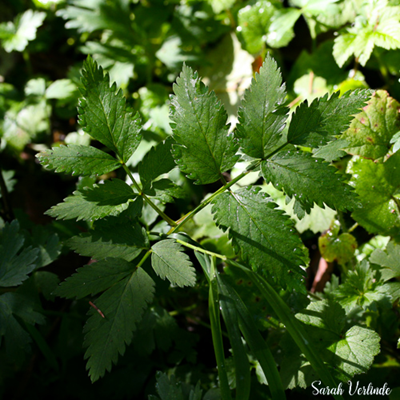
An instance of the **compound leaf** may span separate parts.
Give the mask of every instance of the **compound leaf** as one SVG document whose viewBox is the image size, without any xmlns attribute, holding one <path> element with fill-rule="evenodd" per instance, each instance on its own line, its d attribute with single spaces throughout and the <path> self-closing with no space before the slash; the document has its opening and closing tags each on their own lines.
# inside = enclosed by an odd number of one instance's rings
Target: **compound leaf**
<svg viewBox="0 0 400 400">
<path fill-rule="evenodd" d="M 100 150 L 90 146 L 77 145 L 71 144 L 67 146 L 54 147 L 52 150 L 47 150 L 40 153 L 37 157 L 42 165 L 57 172 L 62 172 L 85 176 L 106 174 L 120 167 L 121 163 L 110 155 Z"/>
<path fill-rule="evenodd" d="M 325 145 L 346 129 L 350 123 L 353 115 L 358 114 L 360 109 L 364 106 L 371 94 L 371 90 L 363 89 L 345 93 L 339 99 L 339 92 L 334 93 L 329 99 L 327 93 L 323 98 L 315 99 L 309 106 L 306 101 L 300 105 L 296 110 L 292 118 L 289 128 L 287 141 L 290 143 L 310 147 L 319 147 Z"/>
<path fill-rule="evenodd" d="M 79 122 L 84 131 L 116 153 L 119 158 L 124 162 L 130 158 L 140 143 L 141 137 L 141 127 L 139 114 L 133 115 L 133 111 L 130 111 L 126 105 L 126 101 L 121 89 L 116 94 L 116 87 L 115 82 L 110 88 L 110 82 L 109 75 L 103 73 L 103 69 L 89 56 L 83 65 L 82 74 L 82 83 L 84 87 L 78 108 L 79 114 Z"/>
<path fill-rule="evenodd" d="M 56 295 L 67 298 L 73 298 L 75 297 L 79 299 L 91 295 L 95 295 L 107 289 L 116 283 L 120 281 L 132 273 L 135 268 L 133 264 L 118 258 L 107 258 L 105 259 L 85 266 L 77 269 L 77 272 L 67 279 L 59 286 L 55 292 Z"/>
<path fill-rule="evenodd" d="M 88 348 L 84 357 L 89 359 L 87 365 L 92 382 L 97 380 L 104 375 L 106 370 L 111 371 L 112 363 L 116 363 L 119 354 L 124 355 L 126 346 L 130 344 L 135 330 L 149 304 L 153 301 L 155 283 L 152 279 L 142 268 L 139 268 L 129 276 L 114 285 L 100 296 L 96 301 L 96 305 L 104 316 L 104 318 L 95 310 L 90 310 L 91 315 L 88 320 L 84 328 L 85 337 L 84 344 Z"/>
<path fill-rule="evenodd" d="M 279 189 L 283 188 L 287 195 L 296 197 L 295 198 L 309 214 L 314 202 L 321 207 L 325 204 L 332 208 L 335 208 L 340 210 L 351 209 L 357 204 L 354 199 L 355 197 L 351 187 L 343 182 L 343 176 L 336 173 L 336 169 L 320 159 L 313 158 L 311 154 L 300 151 L 289 150 L 278 153 L 270 159 L 263 162 L 261 168 L 262 174 L 267 182 L 271 182 Z"/>
<path fill-rule="evenodd" d="M 67 197 L 64 202 L 56 205 L 45 213 L 58 219 L 95 220 L 102 218 L 109 215 L 116 216 L 128 208 L 130 202 L 134 200 L 136 196 L 131 187 L 121 180 L 117 179 L 104 181 L 104 184 L 94 185 L 93 188 L 85 188 L 81 191 L 75 191 L 72 196 Z"/>
<path fill-rule="evenodd" d="M 400 104 L 385 91 L 377 90 L 360 113 L 355 116 L 348 129 L 343 133 L 342 138 L 349 143 L 343 148 L 348 154 L 357 155 L 375 160 L 384 157 L 388 152 L 391 146 L 391 139 L 400 129 L 400 122 L 398 117 L 400 108 Z"/>
<path fill-rule="evenodd" d="M 191 179 L 195 180 L 195 184 L 202 184 L 213 183 L 221 178 L 222 173 L 232 168 L 239 157 L 236 153 L 238 146 L 235 139 L 228 134 L 227 115 L 221 103 L 217 98 L 214 92 L 209 92 L 207 88 L 189 66 L 184 65 L 182 72 L 174 87 L 175 96 L 172 97 L 171 103 L 173 136 L 178 144 L 173 145 L 173 156 L 180 169 Z"/>
<path fill-rule="evenodd" d="M 244 153 L 256 158 L 263 158 L 277 143 L 281 137 L 280 133 L 284 127 L 285 122 L 287 118 L 287 109 L 285 108 L 278 110 L 279 106 L 284 102 L 286 94 L 285 89 L 285 85 L 282 85 L 282 77 L 275 61 L 268 54 L 259 72 L 255 76 L 249 89 L 246 90 L 242 106 L 239 110 L 239 122 L 236 135 Z"/>
<path fill-rule="evenodd" d="M 194 286 L 196 281 L 195 271 L 187 255 L 182 250 L 182 246 L 174 240 L 168 239 L 157 242 L 157 243 L 152 246 L 152 255 L 151 257 L 153 270 L 163 279 L 167 278 L 172 284 L 182 287 L 185 286 Z"/>
<path fill-rule="evenodd" d="M 255 269 L 268 272 L 284 285 L 298 285 L 303 272 L 299 265 L 304 265 L 305 255 L 303 251 L 303 245 L 300 239 L 296 234 L 291 220 L 280 211 L 276 209 L 276 204 L 264 193 L 259 192 L 257 188 L 250 187 L 233 193 L 229 192 L 222 193 L 214 200 L 212 210 L 216 224 L 224 231 L 229 230 L 229 236 L 237 253 L 241 252 L 243 258 Z"/>
<path fill-rule="evenodd" d="M 19 224 L 17 220 L 13 220 L 10 224 L 6 223 L 3 229 L 0 233 L 0 287 L 5 287 L 16 286 L 20 284 L 28 278 L 28 274 L 36 268 L 37 264 L 35 262 L 39 255 L 39 250 L 30 246 L 23 249 L 25 239 L 19 232 Z"/>
</svg>

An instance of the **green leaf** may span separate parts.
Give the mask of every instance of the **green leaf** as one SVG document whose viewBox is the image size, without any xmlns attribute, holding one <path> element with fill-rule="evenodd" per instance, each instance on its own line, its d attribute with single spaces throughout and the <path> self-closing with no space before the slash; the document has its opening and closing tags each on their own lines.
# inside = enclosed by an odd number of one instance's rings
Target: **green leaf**
<svg viewBox="0 0 400 400">
<path fill-rule="evenodd" d="M 185 398 L 183 394 L 181 384 L 177 382 L 174 375 L 168 377 L 167 373 L 157 372 L 156 377 L 157 380 L 156 387 L 157 392 L 162 400 L 184 400 Z"/>
<path fill-rule="evenodd" d="M 375 160 L 384 157 L 388 152 L 391 146 L 391 139 L 400 129 L 400 122 L 398 117 L 400 108 L 400 104 L 385 91 L 379 89 L 373 95 L 361 112 L 354 118 L 347 131 L 345 131 L 341 137 L 349 143 L 343 148 L 348 154 L 357 155 Z"/>
<path fill-rule="evenodd" d="M 292 118 L 289 128 L 287 141 L 290 143 L 310 147 L 319 147 L 325 145 L 346 129 L 351 121 L 353 115 L 357 114 L 364 105 L 371 95 L 371 91 L 367 90 L 356 90 L 352 92 L 347 92 L 340 97 L 338 91 L 328 98 L 328 94 L 321 98 L 314 100 L 309 106 L 306 101 L 300 105 L 296 110 Z"/>
<path fill-rule="evenodd" d="M 93 231 L 73 237 L 65 242 L 66 245 L 81 255 L 90 257 L 99 260 L 109 257 L 121 258 L 129 262 L 138 256 L 144 249 L 148 248 L 146 233 L 145 229 L 140 226 L 137 222 L 127 222 L 112 226 L 98 227 Z"/>
<path fill-rule="evenodd" d="M 92 383 L 104 375 L 106 370 L 110 371 L 113 363 L 117 362 L 118 354 L 124 355 L 126 346 L 130 344 L 135 330 L 149 304 L 153 301 L 155 283 L 151 278 L 142 268 L 139 268 L 129 276 L 114 285 L 100 296 L 95 303 L 98 308 L 103 313 L 104 319 L 95 309 L 89 311 L 91 315 L 84 328 L 85 337 L 84 344 L 88 348 L 85 354 L 85 358 L 88 358 L 87 366 Z"/>
<path fill-rule="evenodd" d="M 334 293 L 335 297 L 346 310 L 350 310 L 359 305 L 365 309 L 376 309 L 376 303 L 383 300 L 386 296 L 385 294 L 378 291 L 375 289 L 380 285 L 376 280 L 376 274 L 367 261 L 363 260 L 361 264 L 357 265 L 353 271 L 349 271 L 345 282 L 339 286 Z"/>
<path fill-rule="evenodd" d="M 52 147 L 54 148 L 51 150 L 47 150 L 38 154 L 37 157 L 42 165 L 57 172 L 63 172 L 74 175 L 90 176 L 95 175 L 103 175 L 121 167 L 121 163 L 109 154 L 90 146 L 78 145 L 71 144 L 67 146 Z"/>
<path fill-rule="evenodd" d="M 400 187 L 400 175 L 394 172 L 398 168 L 400 171 L 400 153 L 398 152 L 391 156 L 388 160 L 383 163 L 376 163 L 370 160 L 359 158 L 353 161 L 351 166 L 352 178 L 350 182 L 354 187 L 362 204 L 362 208 L 357 209 L 352 213 L 352 217 L 362 226 L 371 233 L 377 233 L 385 236 L 398 235 L 398 230 L 400 226 L 398 200 L 396 196 Z"/>
<path fill-rule="evenodd" d="M 168 139 L 154 147 L 145 155 L 143 159 L 138 166 L 138 170 L 143 189 L 144 190 L 148 189 L 152 186 L 152 182 L 161 175 L 167 173 L 176 166 L 171 152 L 173 140 L 169 137 Z"/>
<path fill-rule="evenodd" d="M 152 246 L 152 254 L 151 256 L 152 266 L 157 275 L 164 279 L 166 278 L 173 284 L 181 287 L 186 286 L 194 286 L 196 282 L 196 277 L 194 268 L 193 268 L 188 256 L 184 253 L 181 245 L 174 240 L 169 239 L 158 242 Z"/>
<path fill-rule="evenodd" d="M 327 262 L 331 262 L 336 261 L 342 265 L 346 263 L 352 259 L 354 255 L 355 251 L 357 247 L 357 242 L 354 236 L 349 233 L 345 232 L 338 236 L 334 235 L 328 233 L 321 235 L 318 240 L 319 248 L 321 255 Z"/>
<path fill-rule="evenodd" d="M 381 266 L 382 268 L 380 271 L 382 279 L 386 281 L 400 276 L 400 245 L 395 243 L 391 241 L 388 244 L 385 251 L 380 249 L 376 249 L 371 255 L 369 260 L 370 262 Z"/>
<path fill-rule="evenodd" d="M 138 196 L 133 192 L 132 188 L 123 181 L 118 179 L 104 181 L 104 184 L 95 185 L 91 188 L 85 188 L 81 191 L 75 191 L 72 196 L 67 197 L 63 202 L 53 207 L 45 213 L 58 219 L 94 220 L 102 218 L 109 215 L 115 216 L 127 209 L 130 203 Z"/>
<path fill-rule="evenodd" d="M 87 296 L 93 296 L 107 289 L 123 279 L 133 272 L 135 269 L 135 265 L 119 258 L 107 258 L 105 259 L 85 266 L 77 269 L 77 272 L 67 279 L 59 286 L 55 292 L 56 295 L 67 298 L 76 298 L 80 299 Z"/>
<path fill-rule="evenodd" d="M 253 5 L 249 5 L 240 9 L 238 13 L 238 22 L 237 33 L 238 37 L 242 43 L 243 48 L 252 54 L 258 54 L 265 46 L 266 36 L 268 32 L 268 29 L 271 24 L 271 19 L 277 11 L 275 5 L 268 1 L 262 0 Z"/>
<path fill-rule="evenodd" d="M 293 8 L 287 8 L 280 10 L 276 13 L 272 22 L 269 28 L 269 31 L 267 37 L 267 43 L 272 47 L 278 48 L 287 46 L 294 36 L 294 25 L 301 15 L 301 11 Z"/>
<path fill-rule="evenodd" d="M 343 175 L 336 173 L 336 168 L 333 167 L 319 159 L 313 158 L 311 154 L 300 151 L 289 150 L 280 152 L 264 162 L 261 165 L 262 174 L 266 181 L 271 183 L 279 189 L 283 189 L 287 195 L 295 197 L 296 201 L 300 203 L 309 214 L 314 202 L 321 207 L 326 203 L 329 207 L 341 210 L 354 208 L 356 204 L 354 193 L 349 185 L 345 184 L 343 180 Z"/>
<path fill-rule="evenodd" d="M 29 9 L 22 14 L 18 15 L 14 22 L 0 23 L 0 39 L 2 40 L 2 44 L 6 52 L 18 51 L 21 52 L 25 49 L 28 44 L 28 42 L 34 40 L 36 37 L 37 28 L 41 26 L 47 14 L 43 12 L 36 12 Z"/>
<path fill-rule="evenodd" d="M 275 61 L 268 54 L 259 72 L 255 76 L 249 89 L 246 90 L 242 106 L 239 110 L 239 122 L 236 135 L 239 139 L 240 145 L 244 153 L 256 158 L 264 158 L 278 142 L 281 138 L 281 131 L 283 130 L 287 116 L 287 109 L 279 106 L 284 102 L 286 94 L 285 85 L 282 85 L 282 77 Z"/>
<path fill-rule="evenodd" d="M 31 247 L 23 247 L 25 240 L 22 234 L 19 233 L 19 224 L 17 220 L 13 220 L 10 224 L 6 223 L 0 234 L 0 287 L 7 287 L 19 285 L 28 278 L 28 274 L 36 268 L 37 264 L 35 262 L 39 254 L 39 250 Z"/>
<path fill-rule="evenodd" d="M 228 134 L 227 115 L 221 103 L 217 98 L 214 92 L 208 92 L 207 88 L 189 66 L 184 65 L 182 72 L 174 87 L 175 96 L 171 99 L 171 115 L 174 138 L 178 144 L 173 146 L 173 156 L 180 169 L 191 179 L 195 180 L 195 184 L 203 184 L 212 183 L 222 178 L 222 173 L 232 168 L 239 158 L 236 154 L 238 145 L 233 137 Z"/>
<path fill-rule="evenodd" d="M 225 192 L 214 199 L 212 210 L 216 224 L 224 231 L 229 230 L 229 236 L 237 253 L 241 252 L 242 257 L 255 269 L 261 272 L 267 271 L 284 286 L 289 285 L 301 286 L 299 278 L 304 274 L 300 266 L 305 264 L 306 257 L 303 250 L 303 244 L 295 232 L 292 221 L 279 210 L 275 209 L 276 205 L 265 193 L 259 192 L 259 189 L 250 187 L 246 189 L 241 189 L 236 192 Z"/>
<path fill-rule="evenodd" d="M 1 175 L 2 174 L 6 187 L 8 193 L 12 192 L 17 181 L 14 179 L 13 178 L 15 174 L 15 171 L 11 170 L 8 171 L 0 170 Z M 0 190 L 0 198 L 2 197 L 2 193 Z"/>
<path fill-rule="evenodd" d="M 103 70 L 90 56 L 83 64 L 82 75 L 82 83 L 84 87 L 78 108 L 79 114 L 79 122 L 85 132 L 89 133 L 93 138 L 101 142 L 111 150 L 115 152 L 120 159 L 125 162 L 130 158 L 138 146 L 141 140 L 141 129 L 140 118 L 138 113 L 134 116 L 132 111 L 127 107 L 125 97 L 120 89 L 117 93 L 115 83 L 110 87 L 110 80 L 108 74 L 104 75 Z"/>
</svg>

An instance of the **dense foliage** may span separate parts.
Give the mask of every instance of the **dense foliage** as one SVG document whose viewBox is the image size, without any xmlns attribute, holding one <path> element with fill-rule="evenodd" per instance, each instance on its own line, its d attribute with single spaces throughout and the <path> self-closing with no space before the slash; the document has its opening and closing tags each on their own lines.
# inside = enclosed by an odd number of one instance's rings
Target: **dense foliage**
<svg viewBox="0 0 400 400">
<path fill-rule="evenodd" d="M 400 210 L 400 121 L 399 116 L 400 0 L 307 0 L 275 1 L 206 0 L 120 0 L 16 1 L 0 4 L 0 395 L 7 399 L 63 398 L 164 399 L 258 399 L 313 398 L 318 388 L 358 387 L 391 388 L 383 398 L 396 399 L 399 395 Z M 362 398 L 373 398 L 375 393 L 359 393 Z M 343 398 L 337 390 L 329 393 L 338 399 Z"/>
</svg>

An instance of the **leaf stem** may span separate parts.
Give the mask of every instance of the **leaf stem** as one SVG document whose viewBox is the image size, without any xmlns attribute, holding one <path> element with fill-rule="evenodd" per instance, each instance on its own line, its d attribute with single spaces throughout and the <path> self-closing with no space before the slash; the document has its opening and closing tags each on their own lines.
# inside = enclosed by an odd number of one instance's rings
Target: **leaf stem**
<svg viewBox="0 0 400 400">
<path fill-rule="evenodd" d="M 207 250 L 193 245 L 178 239 L 175 239 L 177 243 L 179 243 L 184 246 L 192 249 L 193 250 L 215 257 L 219 258 L 225 261 L 227 261 L 227 257 L 223 255 L 209 251 Z"/>
<path fill-rule="evenodd" d="M 174 221 L 169 217 L 152 202 L 141 189 L 137 182 L 136 181 L 128 167 L 127 167 L 125 163 L 122 164 L 122 165 L 125 171 L 131 180 L 133 185 L 138 192 L 140 196 L 142 196 L 146 203 L 154 209 L 167 223 L 173 227 L 177 226 L 177 223 Z"/>
</svg>

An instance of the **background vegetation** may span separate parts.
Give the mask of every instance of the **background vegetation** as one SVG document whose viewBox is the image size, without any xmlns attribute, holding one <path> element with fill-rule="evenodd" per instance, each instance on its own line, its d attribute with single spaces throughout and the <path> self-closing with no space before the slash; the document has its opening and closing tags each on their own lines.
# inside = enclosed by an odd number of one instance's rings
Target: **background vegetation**
<svg viewBox="0 0 400 400">
<path fill-rule="evenodd" d="M 92 384 L 86 369 L 83 329 L 93 296 L 67 300 L 55 294 L 57 286 L 79 268 L 98 259 L 77 240 L 94 227 L 91 221 L 55 220 L 44 212 L 74 192 L 111 178 L 126 179 L 123 170 L 104 173 L 97 177 L 56 174 L 41 165 L 36 155 L 62 145 L 91 145 L 101 150 L 104 146 L 82 130 L 78 120 L 78 99 L 85 90 L 80 76 L 83 62 L 89 55 L 110 74 L 110 80 L 120 87 L 128 105 L 141 114 L 143 140 L 126 164 L 136 179 L 149 150 L 170 136 L 170 94 L 184 63 L 192 67 L 223 103 L 233 126 L 237 121 L 238 109 L 246 89 L 268 53 L 276 60 L 286 84 L 285 104 L 293 111 L 303 101 L 350 90 L 371 88 L 378 91 L 341 137 L 315 153 L 348 177 L 363 206 L 355 211 L 337 211 L 321 204 L 308 207 L 292 198 L 297 194 L 279 191 L 251 171 L 239 185 L 257 184 L 291 217 L 309 254 L 310 264 L 304 284 L 309 293 L 282 289 L 279 294 L 303 324 L 325 328 L 337 324 L 344 332 L 355 325 L 380 336 L 380 348 L 373 340 L 369 351 L 355 350 L 357 366 L 334 377 L 345 381 L 349 376 L 367 385 L 382 386 L 386 381 L 393 390 L 390 399 L 399 397 L 399 295 L 399 179 L 396 171 L 400 138 L 399 104 L 400 26 L 400 0 L 310 0 L 272 1 L 210 0 L 68 0 L 5 0 L 0 3 L 0 229 L 0 393 L 4 399 L 41 399 L 52 395 L 59 399 L 140 398 L 157 395 L 162 399 L 219 399 L 219 383 L 210 326 L 207 278 L 193 255 L 197 280 L 195 286 L 182 288 L 156 277 L 157 295 L 135 333 L 132 342 L 109 373 Z M 253 320 L 274 356 L 288 398 L 313 398 L 310 383 L 317 378 L 301 351 L 297 348 L 278 317 L 252 280 L 229 267 L 225 269 L 253 316 Z M 218 182 L 198 185 L 174 168 L 168 175 L 174 186 L 152 186 L 154 203 L 174 220 L 178 220 L 219 188 Z M 186 224 L 186 232 L 204 248 L 233 258 L 235 254 L 228 236 L 218 228 L 208 206 Z M 272 398 L 258 356 L 248 351 L 251 380 L 251 400 Z M 165 233 L 165 224 L 149 206 L 144 208 L 139 223 L 154 235 Z M 310 322 L 302 311 L 311 304 L 310 299 L 326 301 L 329 310 L 314 309 L 327 317 L 323 322 Z M 222 326 L 229 384 L 233 390 L 236 384 L 226 325 Z M 240 175 L 246 167 L 245 158 L 226 173 L 227 181 Z M 308 333 L 317 340 L 331 340 L 312 330 Z M 333 365 L 338 362 L 326 356 L 324 361 Z M 129 262 L 138 255 L 132 248 Z"/>
</svg>

